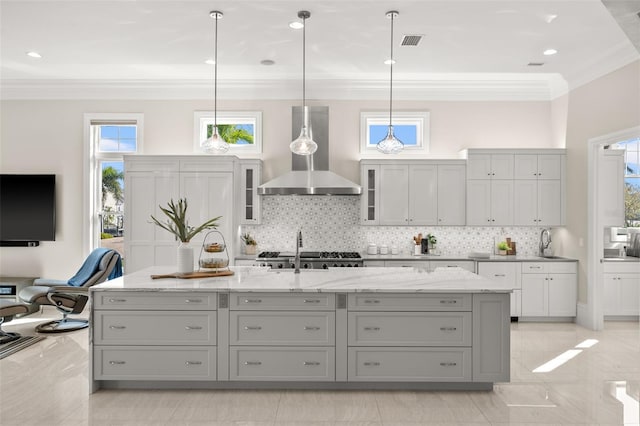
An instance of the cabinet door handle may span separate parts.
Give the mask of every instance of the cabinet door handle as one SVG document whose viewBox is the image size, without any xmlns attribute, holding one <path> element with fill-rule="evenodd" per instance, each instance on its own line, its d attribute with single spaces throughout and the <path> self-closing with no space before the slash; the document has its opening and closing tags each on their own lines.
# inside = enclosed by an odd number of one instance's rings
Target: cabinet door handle
<svg viewBox="0 0 640 426">
<path fill-rule="evenodd" d="M 244 365 L 253 366 L 257 366 L 262 365 L 262 362 L 258 361 L 248 361 L 244 362 Z"/>
<path fill-rule="evenodd" d="M 202 299 L 187 299 L 186 298 L 185 303 L 202 303 Z"/>
<path fill-rule="evenodd" d="M 303 303 L 320 303 L 320 300 L 318 299 L 305 299 L 304 298 Z"/>
<path fill-rule="evenodd" d="M 245 326 L 244 329 L 247 330 L 260 330 L 263 328 L 260 326 Z"/>
<path fill-rule="evenodd" d="M 364 362 L 363 365 L 368 366 L 379 366 L 382 364 L 379 362 Z"/>
<path fill-rule="evenodd" d="M 456 304 L 457 302 L 457 300 L 440 300 L 440 304 Z"/>
<path fill-rule="evenodd" d="M 320 330 L 320 327 L 316 326 L 304 326 L 303 328 L 304 330 L 308 330 L 315 331 Z"/>
<path fill-rule="evenodd" d="M 441 361 L 440 366 L 447 367 L 451 366 L 455 366 L 458 364 L 455 362 L 442 362 Z"/>
<path fill-rule="evenodd" d="M 202 365 L 202 362 L 200 361 L 186 361 L 185 364 L 186 366 L 197 365 Z"/>
<path fill-rule="evenodd" d="M 126 326 L 118 325 L 110 325 L 109 327 L 110 329 L 119 330 L 126 329 Z"/>
<path fill-rule="evenodd" d="M 303 364 L 305 366 L 316 366 L 320 365 L 320 362 L 314 361 L 304 361 Z"/>
<path fill-rule="evenodd" d="M 124 361 L 109 361 L 109 364 L 112 365 L 123 365 L 127 363 Z"/>
<path fill-rule="evenodd" d="M 457 327 L 440 327 L 440 330 L 443 331 L 456 331 L 457 329 Z"/>
<path fill-rule="evenodd" d="M 113 298 L 109 299 L 109 302 L 112 303 L 124 303 L 128 300 L 124 299 L 114 299 Z"/>
<path fill-rule="evenodd" d="M 260 303 L 263 301 L 260 299 L 246 299 L 245 298 L 244 303 Z"/>
<path fill-rule="evenodd" d="M 377 299 L 365 299 L 364 302 L 366 304 L 378 304 L 381 302 Z"/>
<path fill-rule="evenodd" d="M 200 330 L 204 327 L 200 326 L 185 326 L 185 330 Z"/>
<path fill-rule="evenodd" d="M 364 330 L 367 331 L 379 331 L 380 329 L 380 327 L 372 326 L 368 327 L 364 327 Z"/>
</svg>

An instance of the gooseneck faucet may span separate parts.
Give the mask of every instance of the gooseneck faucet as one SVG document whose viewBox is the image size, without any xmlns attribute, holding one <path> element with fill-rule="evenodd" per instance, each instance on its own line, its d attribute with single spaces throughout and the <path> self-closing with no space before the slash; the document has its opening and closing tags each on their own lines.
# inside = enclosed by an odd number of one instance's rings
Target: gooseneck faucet
<svg viewBox="0 0 640 426">
<path fill-rule="evenodd" d="M 549 246 L 552 240 L 551 239 L 550 233 L 549 229 L 544 228 L 541 232 L 539 246 L 539 253 L 540 257 L 544 257 L 545 253 L 545 251 Z"/>
<path fill-rule="evenodd" d="M 299 230 L 297 234 L 296 247 L 296 251 L 294 261 L 294 273 L 300 273 L 300 251 L 299 249 L 303 247 L 301 230 Z"/>
</svg>

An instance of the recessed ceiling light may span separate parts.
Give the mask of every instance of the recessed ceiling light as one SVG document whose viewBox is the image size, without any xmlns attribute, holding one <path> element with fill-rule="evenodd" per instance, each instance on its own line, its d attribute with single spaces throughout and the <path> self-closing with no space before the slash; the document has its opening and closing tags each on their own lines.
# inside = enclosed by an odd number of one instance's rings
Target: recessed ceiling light
<svg viewBox="0 0 640 426">
<path fill-rule="evenodd" d="M 211 65 L 215 65 L 215 60 L 211 59 L 208 59 L 203 62 L 206 64 Z"/>
<path fill-rule="evenodd" d="M 275 64 L 275 61 L 269 59 L 265 59 L 260 62 L 260 64 L 267 66 L 270 66 Z"/>
<path fill-rule="evenodd" d="M 34 51 L 29 51 L 31 52 L 27 52 L 26 55 L 33 58 L 42 58 L 42 57 L 39 53 Z"/>
<path fill-rule="evenodd" d="M 388 59 L 384 61 L 384 64 L 389 65 L 394 64 L 397 62 L 394 60 Z"/>
<path fill-rule="evenodd" d="M 302 22 L 298 21 L 293 21 L 289 23 L 289 27 L 293 29 L 301 29 L 305 26 L 304 25 Z"/>
<path fill-rule="evenodd" d="M 552 48 L 544 50 L 543 54 L 546 56 L 554 55 L 558 53 L 559 52 L 555 49 Z"/>
</svg>

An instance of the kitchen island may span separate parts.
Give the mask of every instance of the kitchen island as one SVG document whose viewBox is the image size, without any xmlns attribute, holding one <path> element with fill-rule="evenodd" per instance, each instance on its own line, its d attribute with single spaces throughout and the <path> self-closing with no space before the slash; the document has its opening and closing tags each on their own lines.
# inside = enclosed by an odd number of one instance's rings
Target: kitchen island
<svg viewBox="0 0 640 426">
<path fill-rule="evenodd" d="M 172 273 L 171 268 L 154 267 L 91 287 L 90 388 L 92 392 L 100 388 L 201 388 L 432 389 L 492 389 L 493 383 L 509 381 L 510 337 L 509 294 L 513 289 L 460 268 L 442 268 L 432 272 L 411 268 L 374 268 L 306 270 L 299 274 L 256 267 L 235 267 L 233 276 L 199 279 L 150 279 L 151 274 Z"/>
</svg>

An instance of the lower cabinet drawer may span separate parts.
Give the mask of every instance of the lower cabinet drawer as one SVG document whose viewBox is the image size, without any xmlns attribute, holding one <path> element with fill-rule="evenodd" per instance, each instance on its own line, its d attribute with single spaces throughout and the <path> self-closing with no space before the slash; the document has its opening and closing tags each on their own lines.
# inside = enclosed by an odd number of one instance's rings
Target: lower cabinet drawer
<svg viewBox="0 0 640 426">
<path fill-rule="evenodd" d="M 239 293 L 231 292 L 229 306 L 231 310 L 275 310 L 279 311 L 286 310 L 303 310 L 307 311 L 314 310 L 328 310 L 335 309 L 335 294 L 331 293 L 315 293 L 311 292 L 303 293 L 294 293 L 286 294 L 274 292 L 275 293 Z"/>
<path fill-rule="evenodd" d="M 93 338 L 95 344 L 126 345 L 130 344 L 143 345 L 171 345 L 175 344 L 198 345 L 216 345 L 216 311 L 193 311 L 189 312 L 169 311 L 142 311 L 138 312 L 126 311 L 95 311 L 94 315 Z"/>
<path fill-rule="evenodd" d="M 333 346 L 335 341 L 335 312 L 268 312 L 246 311 L 231 311 L 230 316 L 230 334 L 229 339 L 230 345 L 254 345 L 284 346 L 288 345 L 295 346 Z"/>
<path fill-rule="evenodd" d="M 348 348 L 348 381 L 431 381 L 435 382 L 454 381 L 472 381 L 472 353 L 471 348 L 370 348 Z"/>
<path fill-rule="evenodd" d="M 135 291 L 105 291 L 91 290 L 92 303 L 95 309 L 122 310 L 133 310 L 137 311 L 144 310 L 216 310 L 217 294 L 214 292 L 203 293 L 197 292 L 155 292 L 143 291 L 139 292 Z"/>
<path fill-rule="evenodd" d="M 472 346 L 472 316 L 470 312 L 362 312 L 349 312 L 348 317 L 348 346 Z"/>
<path fill-rule="evenodd" d="M 94 346 L 94 354 L 93 375 L 95 380 L 216 380 L 216 346 L 183 346 L 179 347 L 161 346 Z"/>
<path fill-rule="evenodd" d="M 322 348 L 316 347 L 254 347 L 244 346 L 242 347 L 230 347 L 230 380 L 267 381 L 335 381 L 335 349 L 331 347 Z"/>
<path fill-rule="evenodd" d="M 434 294 L 406 293 L 389 294 L 373 293 L 350 293 L 348 296 L 348 309 L 352 311 L 471 311 L 471 294 L 451 293 Z"/>
</svg>

